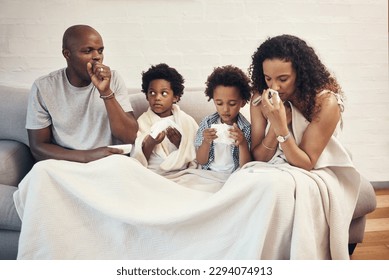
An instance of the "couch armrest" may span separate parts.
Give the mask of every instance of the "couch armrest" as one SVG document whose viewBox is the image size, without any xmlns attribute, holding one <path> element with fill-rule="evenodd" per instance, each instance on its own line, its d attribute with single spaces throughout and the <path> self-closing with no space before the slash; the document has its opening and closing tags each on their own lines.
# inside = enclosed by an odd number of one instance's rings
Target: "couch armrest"
<svg viewBox="0 0 389 280">
<path fill-rule="evenodd" d="M 354 209 L 353 219 L 359 218 L 375 210 L 376 208 L 376 198 L 373 186 L 372 185 L 367 179 L 362 176 L 361 177 L 361 184 L 358 198 L 355 210 Z"/>
<path fill-rule="evenodd" d="M 4 230 L 15 231 L 21 231 L 21 221 L 15 207 L 13 197 L 14 192 L 19 189 L 17 187 L 9 186 L 0 184 L 0 232 Z M 0 240 L 4 237 L 0 236 Z"/>
<path fill-rule="evenodd" d="M 0 140 L 0 184 L 12 186 L 18 186 L 19 183 L 23 178 L 31 169 L 35 162 L 33 157 L 28 146 L 20 142 L 11 140 Z"/>
</svg>

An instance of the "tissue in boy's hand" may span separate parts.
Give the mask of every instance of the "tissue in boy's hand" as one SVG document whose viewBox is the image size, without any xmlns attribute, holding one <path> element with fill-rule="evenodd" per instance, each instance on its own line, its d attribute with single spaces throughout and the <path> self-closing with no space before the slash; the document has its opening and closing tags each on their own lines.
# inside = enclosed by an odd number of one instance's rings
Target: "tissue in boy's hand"
<svg viewBox="0 0 389 280">
<path fill-rule="evenodd" d="M 231 138 L 230 135 L 229 129 L 233 127 L 226 124 L 212 124 L 211 127 L 212 128 L 216 129 L 216 135 L 219 137 L 214 140 L 214 143 L 221 143 L 229 145 L 234 144 L 234 139 Z"/>
<path fill-rule="evenodd" d="M 119 145 L 113 145 L 107 146 L 113 148 L 117 148 L 123 150 L 122 154 L 129 154 L 131 152 L 132 148 L 132 144 L 123 144 Z"/>
<path fill-rule="evenodd" d="M 179 130 L 177 124 L 170 119 L 161 119 L 161 120 L 155 123 L 151 128 L 150 132 L 150 136 L 155 139 L 158 135 L 161 132 L 165 130 L 169 127 L 175 128 L 178 130 Z"/>
</svg>

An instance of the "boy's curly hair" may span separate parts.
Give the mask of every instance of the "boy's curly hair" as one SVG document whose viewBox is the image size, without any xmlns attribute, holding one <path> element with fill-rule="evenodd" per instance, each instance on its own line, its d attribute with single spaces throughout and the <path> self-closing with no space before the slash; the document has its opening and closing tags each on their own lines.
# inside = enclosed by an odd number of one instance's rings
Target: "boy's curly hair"
<svg viewBox="0 0 389 280">
<path fill-rule="evenodd" d="M 251 93 L 250 80 L 246 74 L 242 70 L 237 67 L 230 65 L 219 67 L 214 68 L 214 71 L 208 77 L 206 83 L 205 95 L 208 96 L 208 102 L 213 98 L 213 94 L 216 87 L 220 85 L 224 86 L 229 87 L 229 86 L 238 88 L 241 98 L 247 103 L 251 97 Z"/>
<path fill-rule="evenodd" d="M 184 90 L 184 79 L 182 75 L 174 68 L 170 67 L 165 63 L 161 63 L 156 65 L 151 66 L 147 71 L 142 71 L 142 91 L 147 95 L 149 84 L 154 80 L 158 79 L 162 79 L 167 80 L 170 84 L 173 91 L 174 95 L 178 97 L 177 103 L 183 94 Z"/>
<path fill-rule="evenodd" d="M 315 109 L 315 96 L 323 90 L 327 89 L 339 94 L 343 95 L 341 88 L 337 81 L 329 72 L 317 55 L 312 47 L 308 46 L 306 42 L 299 38 L 291 35 L 282 35 L 271 38 L 268 38 L 265 42 L 260 45 L 252 56 L 252 63 L 249 68 L 249 74 L 252 81 L 252 88 L 261 92 L 267 87 L 263 71 L 263 62 L 267 59 L 282 59 L 280 60 L 291 62 L 293 67 L 296 72 L 296 97 L 302 108 L 306 108 L 303 114 L 310 122 Z"/>
</svg>

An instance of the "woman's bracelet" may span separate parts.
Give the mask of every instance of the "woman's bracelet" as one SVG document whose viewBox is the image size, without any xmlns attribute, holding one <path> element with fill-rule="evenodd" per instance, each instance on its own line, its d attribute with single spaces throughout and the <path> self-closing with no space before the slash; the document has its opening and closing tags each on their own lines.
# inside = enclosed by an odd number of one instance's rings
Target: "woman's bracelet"
<svg viewBox="0 0 389 280">
<path fill-rule="evenodd" d="M 102 100 L 107 100 L 115 97 L 113 96 L 115 95 L 114 92 L 112 92 L 108 95 L 100 95 L 100 98 L 104 99 Z"/>
<path fill-rule="evenodd" d="M 263 143 L 263 141 L 260 143 L 268 150 L 274 151 L 278 148 L 277 147 L 273 148 L 271 148 L 267 146 Z"/>
</svg>

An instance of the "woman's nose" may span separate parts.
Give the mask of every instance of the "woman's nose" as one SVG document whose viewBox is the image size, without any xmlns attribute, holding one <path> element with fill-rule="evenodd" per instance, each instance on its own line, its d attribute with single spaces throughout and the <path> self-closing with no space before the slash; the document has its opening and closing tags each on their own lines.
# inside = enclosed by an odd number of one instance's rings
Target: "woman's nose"
<svg viewBox="0 0 389 280">
<path fill-rule="evenodd" d="M 277 91 L 279 91 L 280 87 L 278 84 L 279 83 L 274 82 L 268 87 L 271 89 Z"/>
</svg>

